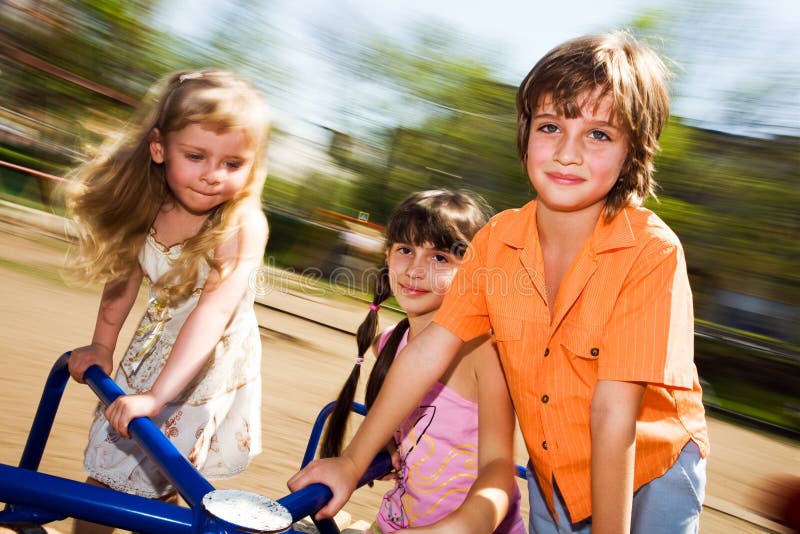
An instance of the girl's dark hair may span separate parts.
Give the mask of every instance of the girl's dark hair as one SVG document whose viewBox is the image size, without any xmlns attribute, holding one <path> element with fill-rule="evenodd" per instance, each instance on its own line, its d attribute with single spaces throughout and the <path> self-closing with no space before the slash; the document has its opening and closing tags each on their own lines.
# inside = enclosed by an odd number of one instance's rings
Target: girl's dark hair
<svg viewBox="0 0 800 534">
<path fill-rule="evenodd" d="M 432 244 L 436 249 L 448 251 L 462 258 L 469 242 L 477 231 L 485 224 L 489 214 L 489 208 L 483 199 L 471 193 L 445 190 L 431 190 L 411 194 L 395 209 L 388 222 L 386 234 L 386 249 L 399 242 L 415 245 Z M 369 313 L 358 329 L 356 337 L 358 352 L 356 363 L 340 392 L 324 433 L 320 450 L 320 458 L 340 456 L 343 439 L 359 379 L 363 358 L 375 340 L 378 324 L 378 306 L 391 296 L 388 267 L 383 265 L 376 281 L 374 295 Z M 395 328 L 380 351 L 369 377 L 365 394 L 365 404 L 368 410 L 378 395 L 385 377 L 395 357 L 399 344 L 409 327 L 409 321 L 405 317 Z"/>
</svg>

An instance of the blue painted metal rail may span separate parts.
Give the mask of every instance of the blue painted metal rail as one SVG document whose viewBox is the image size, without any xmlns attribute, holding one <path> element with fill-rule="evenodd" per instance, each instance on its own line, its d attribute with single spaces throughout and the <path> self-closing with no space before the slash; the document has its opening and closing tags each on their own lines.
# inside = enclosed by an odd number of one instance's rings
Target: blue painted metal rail
<svg viewBox="0 0 800 534">
<path fill-rule="evenodd" d="M 166 474 L 190 507 L 186 508 L 109 489 L 37 472 L 69 375 L 67 368 L 69 353 L 65 353 L 56 361 L 49 375 L 18 467 L 0 464 L 0 502 L 7 504 L 0 514 L 0 524 L 28 523 L 41 524 L 72 517 L 143 533 L 208 534 L 224 533 L 235 534 L 254 531 L 216 518 L 205 512 L 201 504 L 204 496 L 213 491 L 213 487 L 172 444 L 148 418 L 135 418 L 129 425 L 129 433 Z M 332 496 L 330 489 L 321 484 L 314 484 L 276 500 L 291 514 L 293 522 L 316 513 Z M 87 370 L 84 379 L 104 404 L 109 404 L 125 392 L 98 367 L 94 366 Z M 382 476 L 392 468 L 389 455 L 383 452 L 373 462 L 358 486 Z M 323 408 L 312 431 L 303 466 L 313 457 L 324 422 L 333 405 Z M 314 521 L 321 534 L 339 534 L 339 529 L 332 520 Z M 364 414 L 363 405 L 355 404 L 354 411 Z M 290 528 L 284 532 L 296 532 Z"/>
</svg>

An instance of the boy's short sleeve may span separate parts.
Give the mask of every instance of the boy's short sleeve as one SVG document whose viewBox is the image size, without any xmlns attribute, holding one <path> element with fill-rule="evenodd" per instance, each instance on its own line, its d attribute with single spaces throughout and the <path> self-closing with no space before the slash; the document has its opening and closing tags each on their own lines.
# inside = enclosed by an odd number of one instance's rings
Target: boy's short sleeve
<svg viewBox="0 0 800 534">
<path fill-rule="evenodd" d="M 645 249 L 632 268 L 615 305 L 611 320 L 607 324 L 604 334 L 605 348 L 603 357 L 599 358 L 598 378 L 609 380 L 638 381 L 674 387 L 691 389 L 695 372 L 693 357 L 694 326 L 692 296 L 682 249 L 678 243 L 658 242 Z"/>
<path fill-rule="evenodd" d="M 466 253 L 441 306 L 434 317 L 434 321 L 452 332 L 465 342 L 489 331 L 490 325 L 485 297 L 485 277 L 479 276 L 486 264 L 485 260 L 489 239 L 490 225 L 487 225 L 476 234 L 469 246 Z"/>
</svg>

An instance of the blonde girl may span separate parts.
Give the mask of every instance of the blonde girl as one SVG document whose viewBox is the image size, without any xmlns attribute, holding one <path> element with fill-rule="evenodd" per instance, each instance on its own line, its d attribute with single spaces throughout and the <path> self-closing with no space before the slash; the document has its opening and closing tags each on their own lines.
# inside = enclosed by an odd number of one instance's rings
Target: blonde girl
<svg viewBox="0 0 800 534">
<path fill-rule="evenodd" d="M 230 477 L 242 471 L 260 450 L 261 344 L 249 280 L 261 265 L 268 231 L 259 200 L 265 176 L 264 158 L 268 126 L 263 100 L 249 83 L 228 71 L 206 70 L 173 74 L 157 86 L 156 95 L 139 128 L 111 144 L 102 154 L 77 171 L 67 203 L 80 229 L 77 266 L 86 280 L 105 282 L 91 344 L 73 350 L 69 362 L 70 375 L 80 383 L 87 368 L 95 363 L 110 375 L 118 335 L 144 280 L 151 290 L 147 308 L 118 367 L 115 380 L 127 395 L 95 413 L 83 462 L 91 482 L 146 497 L 165 498 L 175 494 L 174 487 L 128 435 L 127 425 L 134 417 L 150 416 L 177 448 L 208 478 Z"/>
</svg>

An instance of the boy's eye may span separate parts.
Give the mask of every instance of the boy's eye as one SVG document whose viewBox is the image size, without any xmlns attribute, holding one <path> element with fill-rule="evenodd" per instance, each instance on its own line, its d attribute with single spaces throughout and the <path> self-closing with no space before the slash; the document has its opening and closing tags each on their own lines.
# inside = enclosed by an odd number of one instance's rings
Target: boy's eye
<svg viewBox="0 0 800 534">
<path fill-rule="evenodd" d="M 556 125 L 549 123 L 540 125 L 539 130 L 545 133 L 554 133 L 558 132 L 558 128 Z"/>
<path fill-rule="evenodd" d="M 225 163 L 227 164 L 226 165 L 229 169 L 234 170 L 241 168 L 243 166 L 243 162 L 241 161 L 229 161 Z"/>
<path fill-rule="evenodd" d="M 411 248 L 406 246 L 398 245 L 395 250 L 400 254 L 410 254 L 411 252 Z"/>
<path fill-rule="evenodd" d="M 186 153 L 186 158 L 190 160 L 197 161 L 198 161 L 203 159 L 203 155 L 198 153 L 194 153 L 188 152 L 190 153 Z"/>
<path fill-rule="evenodd" d="M 449 260 L 447 256 L 443 254 L 435 254 L 433 257 L 434 261 L 438 263 L 447 263 Z"/>
<path fill-rule="evenodd" d="M 600 130 L 592 130 L 589 135 L 593 140 L 610 140 L 610 137 L 604 132 Z"/>
</svg>

